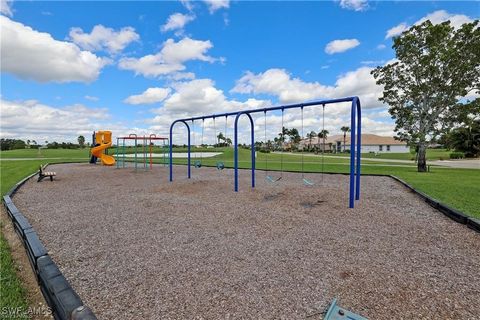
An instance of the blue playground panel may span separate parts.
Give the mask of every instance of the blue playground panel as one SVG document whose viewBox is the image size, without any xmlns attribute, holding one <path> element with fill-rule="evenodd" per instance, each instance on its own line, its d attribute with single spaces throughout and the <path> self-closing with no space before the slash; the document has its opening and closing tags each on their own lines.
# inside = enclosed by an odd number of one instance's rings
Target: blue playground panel
<svg viewBox="0 0 480 320">
<path fill-rule="evenodd" d="M 340 307 L 336 304 L 337 300 L 338 299 L 334 299 L 327 312 L 324 318 L 324 320 L 367 320 L 367 318 L 361 316 Z"/>
</svg>

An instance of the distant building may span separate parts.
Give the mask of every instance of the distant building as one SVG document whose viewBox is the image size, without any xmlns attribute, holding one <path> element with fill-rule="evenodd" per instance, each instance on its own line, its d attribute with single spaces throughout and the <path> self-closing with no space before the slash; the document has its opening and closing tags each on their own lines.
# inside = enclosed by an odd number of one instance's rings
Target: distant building
<svg viewBox="0 0 480 320">
<path fill-rule="evenodd" d="M 371 152 L 380 153 L 406 153 L 410 152 L 410 147 L 404 142 L 400 141 L 388 136 L 382 136 L 371 134 L 362 134 L 362 138 L 361 153 L 367 153 Z M 325 145 L 323 148 L 323 139 L 316 137 L 311 139 L 307 138 L 301 140 L 299 147 L 301 148 L 315 148 L 319 150 L 325 150 L 325 152 L 341 152 L 345 150 L 350 150 L 350 134 L 347 134 L 344 147 L 344 139 L 343 135 L 338 135 L 328 136 L 325 140 Z"/>
</svg>

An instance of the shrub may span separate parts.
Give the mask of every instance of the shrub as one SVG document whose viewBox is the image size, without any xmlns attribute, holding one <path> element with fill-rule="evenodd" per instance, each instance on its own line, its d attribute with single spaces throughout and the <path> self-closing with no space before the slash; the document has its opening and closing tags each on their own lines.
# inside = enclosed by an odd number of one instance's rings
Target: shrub
<svg viewBox="0 0 480 320">
<path fill-rule="evenodd" d="M 461 159 L 465 158 L 465 154 L 462 152 L 453 152 L 451 153 L 450 154 L 450 159 Z"/>
</svg>

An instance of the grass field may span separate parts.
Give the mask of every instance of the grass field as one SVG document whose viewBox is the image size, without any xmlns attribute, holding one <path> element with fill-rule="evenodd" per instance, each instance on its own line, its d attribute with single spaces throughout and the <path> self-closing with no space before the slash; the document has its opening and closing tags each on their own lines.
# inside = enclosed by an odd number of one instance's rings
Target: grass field
<svg viewBox="0 0 480 320">
<path fill-rule="evenodd" d="M 12 308 L 19 308 L 22 310 L 27 310 L 28 304 L 25 290 L 17 276 L 14 264 L 10 252 L 10 247 L 2 232 L 0 236 L 0 312 Z M 25 316 L 20 317 L 15 317 L 15 319 L 29 319 Z M 0 226 L 3 230 L 2 222 L 0 222 Z M 4 319 L 10 318 L 6 317 Z"/>
<path fill-rule="evenodd" d="M 415 153 L 409 152 L 411 153 L 380 153 L 376 155 L 373 153 L 368 153 L 362 154 L 363 159 L 364 158 L 389 159 L 402 160 L 415 160 Z M 450 159 L 450 153 L 452 152 L 445 149 L 427 149 L 427 153 L 426 155 L 427 161 L 438 160 L 446 160 Z M 335 156 L 341 156 L 348 157 L 350 154 L 343 153 L 339 153 Z"/>
<path fill-rule="evenodd" d="M 480 219 L 480 174 L 480 170 L 433 167 L 430 173 L 417 173 L 415 164 L 406 164 L 376 161 L 368 160 L 374 155 L 364 154 L 362 161 L 362 173 L 369 174 L 389 174 L 397 176 L 416 188 L 446 204 L 455 208 L 469 215 Z M 39 165 L 47 163 L 88 161 L 89 149 L 77 150 L 51 149 L 42 150 L 40 155 L 36 149 L 26 149 L 0 152 L 0 160 L 1 190 L 2 196 L 18 181 L 37 170 Z M 17 277 L 8 246 L 2 234 L 0 238 L 1 259 L 0 284 L 0 309 L 8 307 L 24 307 L 28 305 L 25 295 L 25 291 Z M 288 171 L 302 171 L 302 154 L 273 154 L 257 153 L 256 165 L 258 169 L 278 170 L 282 169 Z M 343 158 L 304 157 L 303 168 L 305 172 L 332 172 L 349 173 L 349 162 L 348 155 L 344 153 Z M 222 154 L 212 158 L 202 158 L 202 166 L 215 166 L 217 161 L 223 161 L 227 167 L 233 167 L 233 150 L 229 148 L 209 149 L 195 149 L 194 152 L 222 152 Z M 245 149 L 239 149 L 239 166 L 243 168 L 250 168 L 250 151 Z M 449 156 L 447 151 L 437 149 L 428 151 L 427 157 L 431 160 Z M 374 158 L 410 160 L 411 154 L 382 154 Z M 186 164 L 187 159 L 174 159 L 174 164 Z M 185 152 L 186 148 L 177 148 L 174 152 Z M 127 148 L 125 152 L 130 153 L 134 152 L 134 148 Z M 161 148 L 154 148 L 153 152 L 162 153 Z M 28 160 L 10 160 L 16 158 L 28 158 Z M 160 163 L 162 159 L 155 159 L 154 163 Z M 114 149 L 110 149 L 109 154 L 115 154 Z M 192 164 L 195 159 L 200 160 L 200 158 L 192 158 Z M 134 166 L 131 162 L 127 166 Z"/>
</svg>

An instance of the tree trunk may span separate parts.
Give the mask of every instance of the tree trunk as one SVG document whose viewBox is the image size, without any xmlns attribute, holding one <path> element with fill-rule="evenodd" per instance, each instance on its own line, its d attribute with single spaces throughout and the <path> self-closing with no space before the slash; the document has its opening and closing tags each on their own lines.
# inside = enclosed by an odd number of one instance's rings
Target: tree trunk
<svg viewBox="0 0 480 320">
<path fill-rule="evenodd" d="M 426 158 L 426 147 L 425 143 L 419 143 L 418 148 L 418 159 L 417 166 L 418 172 L 425 172 L 427 171 Z"/>
</svg>

